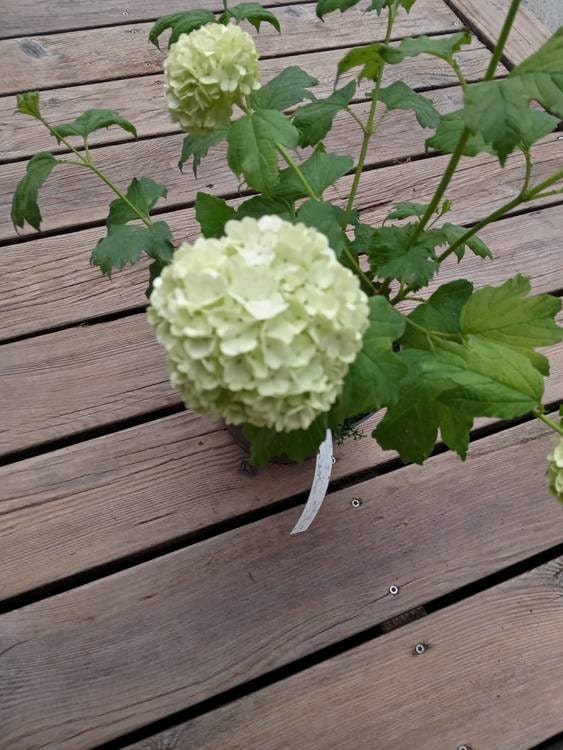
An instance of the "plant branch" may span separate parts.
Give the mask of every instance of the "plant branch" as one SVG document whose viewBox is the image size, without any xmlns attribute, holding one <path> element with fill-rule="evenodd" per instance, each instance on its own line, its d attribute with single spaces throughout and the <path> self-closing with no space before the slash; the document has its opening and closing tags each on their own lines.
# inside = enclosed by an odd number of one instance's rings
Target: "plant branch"
<svg viewBox="0 0 563 750">
<path fill-rule="evenodd" d="M 87 151 L 83 154 L 79 151 L 66 139 L 60 136 L 56 131 L 42 116 L 40 120 L 50 133 L 58 142 L 62 143 L 72 152 L 77 156 L 80 161 L 79 163 L 66 160 L 58 160 L 59 163 L 76 165 L 81 166 L 91 171 L 115 193 L 133 212 L 147 227 L 152 226 L 152 222 L 149 217 L 145 216 L 108 177 L 97 168 L 89 158 Z"/>
<path fill-rule="evenodd" d="M 368 150 L 370 140 L 375 131 L 376 127 L 374 127 L 376 111 L 381 89 L 384 68 L 385 64 L 383 63 L 378 73 L 366 124 L 363 128 L 364 133 L 357 164 L 349 196 L 346 204 L 342 221 L 342 228 L 346 229 L 352 211 L 362 175 Z M 388 10 L 387 25 L 385 39 L 385 44 L 389 43 L 398 6 L 398 0 L 394 0 L 393 4 Z"/>
<path fill-rule="evenodd" d="M 554 431 L 563 437 L 563 426 L 558 424 L 550 418 L 546 416 L 544 412 L 540 410 L 536 410 L 534 413 L 536 417 L 548 426 Z"/>
<path fill-rule="evenodd" d="M 345 110 L 356 122 L 359 126 L 364 134 L 365 134 L 366 130 L 366 128 L 362 122 L 359 118 L 353 111 L 350 107 L 346 107 Z"/>
<path fill-rule="evenodd" d="M 414 328 L 428 337 L 435 337 L 451 340 L 459 341 L 459 335 L 455 334 L 451 334 L 443 332 L 431 330 L 424 327 L 418 324 L 407 316 L 405 318 L 406 322 Z"/>
<path fill-rule="evenodd" d="M 348 267 L 358 276 L 363 291 L 369 296 L 373 296 L 378 294 L 378 290 L 363 271 L 356 256 L 355 257 L 346 244 L 344 244 L 343 254 L 345 255 Z"/>
<path fill-rule="evenodd" d="M 280 144 L 276 144 L 277 149 L 288 165 L 296 175 L 301 183 L 305 191 L 309 197 L 318 201 L 322 199 L 317 194 L 314 189 L 290 154 L 285 147 Z"/>
</svg>

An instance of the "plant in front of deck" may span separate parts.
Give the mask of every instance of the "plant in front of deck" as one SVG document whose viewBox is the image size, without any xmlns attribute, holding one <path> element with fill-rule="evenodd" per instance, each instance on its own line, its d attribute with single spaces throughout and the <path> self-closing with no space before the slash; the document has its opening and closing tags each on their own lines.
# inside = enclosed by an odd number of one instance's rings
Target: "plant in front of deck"
<svg viewBox="0 0 563 750">
<path fill-rule="evenodd" d="M 557 432 L 563 429 L 546 415 L 542 402 L 549 361 L 536 350 L 563 340 L 555 319 L 562 305 L 555 296 L 530 294 L 530 282 L 521 275 L 477 290 L 464 278 L 441 285 L 430 295 L 424 292 L 451 255 L 461 262 L 468 252 L 487 260 L 492 253 L 478 235 L 485 226 L 531 201 L 562 193 L 563 170 L 534 183 L 532 145 L 554 130 L 563 114 L 563 29 L 505 78 L 493 78 L 521 0 L 513 0 L 483 82 L 468 85 L 455 54 L 472 39 L 466 31 L 446 37 L 418 37 L 391 44 L 393 25 L 399 12 L 409 12 L 416 0 L 372 0 L 368 11 L 388 14 L 385 41 L 351 49 L 339 61 L 334 92 L 320 99 L 315 93 L 316 79 L 292 65 L 260 87 L 255 44 L 239 23 L 279 25 L 273 13 L 252 2 L 229 7 L 221 15 L 193 10 L 158 19 L 149 36 L 156 45 L 162 32 L 170 30 L 169 52 L 165 67 L 166 98 L 172 119 L 186 131 L 179 166 L 192 159 L 194 174 L 210 150 L 226 142 L 228 167 L 248 192 L 234 203 L 200 191 L 194 206 L 203 236 L 174 250 L 171 231 L 164 221 L 152 221 L 151 212 L 167 189 L 146 177 L 136 179 L 123 192 L 93 163 L 87 137 L 98 128 L 116 125 L 134 134 L 133 125 L 109 110 L 90 110 L 73 122 L 52 126 L 42 117 L 36 92 L 19 97 L 19 110 L 40 120 L 75 157 L 66 160 L 44 152 L 33 157 L 13 199 L 13 223 L 40 226 L 37 191 L 55 166 L 71 163 L 95 172 L 116 194 L 107 218 L 107 234 L 93 250 L 91 261 L 107 274 L 139 259 L 144 252 L 151 257 L 149 318 L 168 355 L 173 382 L 181 391 L 187 405 L 244 427 L 257 466 L 280 454 L 300 461 L 315 452 L 328 430 L 338 431 L 360 414 L 387 409 L 373 435 L 383 448 L 396 450 L 404 461 L 421 463 L 433 452 L 438 436 L 464 459 L 475 417 L 511 419 L 533 413 Z M 358 208 L 358 192 L 373 139 L 386 111 L 411 110 L 421 127 L 433 130 L 426 147 L 451 156 L 432 198 L 426 203 L 405 202 L 394 207 L 382 224 L 373 225 Z M 493 155 L 504 165 L 509 155 L 520 154 L 523 164 L 523 183 L 517 195 L 469 228 L 446 221 L 453 207 L 446 192 L 461 160 L 483 153 Z M 383 86 L 385 69 L 420 55 L 432 55 L 451 67 L 463 91 L 463 108 L 440 114 L 432 101 L 400 81 Z M 330 151 L 334 120 L 345 115 L 359 131 L 361 144 L 357 158 Z M 561 445 L 549 455 L 549 488 L 561 498 Z M 354 0 L 318 0 L 318 17 L 355 6 Z M 360 81 L 371 82 L 366 118 L 353 102 Z M 331 201 L 328 196 L 337 182 L 344 200 Z M 339 86 L 340 76 L 356 71 L 356 79 Z M 82 136 L 83 149 L 75 148 L 67 139 Z"/>
</svg>

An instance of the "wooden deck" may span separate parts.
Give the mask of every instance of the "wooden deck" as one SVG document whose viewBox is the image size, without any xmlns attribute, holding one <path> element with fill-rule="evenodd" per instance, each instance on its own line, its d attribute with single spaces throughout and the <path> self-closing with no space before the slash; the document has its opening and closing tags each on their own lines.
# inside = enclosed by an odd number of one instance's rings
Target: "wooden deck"
<svg viewBox="0 0 563 750">
<path fill-rule="evenodd" d="M 110 193 L 97 181 L 71 171 L 55 176 L 42 190 L 43 233 L 14 234 L 8 204 L 30 154 L 53 145 L 37 122 L 14 115 L 16 91 L 40 88 L 46 118 L 63 121 L 91 107 L 113 107 L 138 125 L 139 141 L 103 130 L 92 140 L 95 160 L 124 186 L 135 175 L 151 176 L 170 187 L 165 213 L 176 237 L 196 235 L 193 201 L 198 188 L 234 198 L 237 186 L 219 150 L 203 163 L 198 181 L 176 169 L 181 137 L 169 122 L 162 103 L 162 55 L 146 41 L 153 18 L 187 6 L 178 0 L 136 0 L 119 4 L 103 0 L 5 0 L 0 38 L 0 169 L 1 173 L 0 376 L 3 411 L 0 433 L 0 750 L 395 750 L 522 750 L 563 747 L 563 512 L 544 489 L 545 457 L 551 437 L 539 423 L 479 422 L 467 463 L 440 452 L 423 467 L 405 467 L 366 438 L 338 449 L 330 496 L 309 533 L 289 536 L 311 482 L 312 466 L 274 465 L 256 475 L 222 426 L 183 410 L 177 394 L 169 388 L 163 354 L 150 332 L 144 316 L 146 267 L 127 268 L 110 282 L 88 266 L 88 254 L 100 235 Z M 257 39 L 265 80 L 292 62 L 319 78 L 328 92 L 337 61 L 348 47 L 383 38 L 384 20 L 352 10 L 317 21 L 313 3 L 269 0 L 282 22 L 283 35 L 264 29 Z M 507 218 L 483 232 L 496 260 L 464 260 L 464 270 L 478 284 L 495 283 L 518 271 L 530 276 L 536 291 L 562 291 L 563 206 L 552 202 Z M 425 200 L 433 191 L 447 157 L 424 158 L 424 135 L 411 113 L 396 111 L 385 119 L 370 158 L 360 204 L 365 221 L 381 219 L 398 199 Z M 506 3 L 502 0 L 418 0 L 409 16 L 402 15 L 393 35 L 450 33 L 469 23 L 477 40 L 458 57 L 469 80 L 482 78 Z M 522 159 L 510 158 L 504 171 L 489 157 L 465 160 L 450 190 L 453 221 L 469 224 L 518 193 L 523 173 Z M 400 75 L 446 110 L 458 107 L 462 95 L 450 71 L 434 59 L 424 58 L 389 68 L 387 82 Z M 524 12 L 519 18 L 498 76 L 529 54 L 548 33 Z M 537 178 L 562 166 L 563 139 L 554 133 L 535 148 Z M 554 404 L 563 396 L 563 346 L 554 349 L 545 403 Z M 346 120 L 339 119 L 329 141 L 332 151 L 355 154 L 358 144 Z M 218 0 L 190 0 L 189 4 L 219 10 Z M 336 201 L 347 193 L 348 176 L 333 190 Z M 453 262 L 445 268 L 439 283 L 460 273 Z M 361 86 L 354 109 L 364 112 L 366 87 Z"/>
</svg>

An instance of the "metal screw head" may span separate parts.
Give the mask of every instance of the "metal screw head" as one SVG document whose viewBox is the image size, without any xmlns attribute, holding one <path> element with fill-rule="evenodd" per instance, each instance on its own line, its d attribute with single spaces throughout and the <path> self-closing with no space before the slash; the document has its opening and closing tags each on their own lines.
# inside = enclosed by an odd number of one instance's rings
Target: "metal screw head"
<svg viewBox="0 0 563 750">
<path fill-rule="evenodd" d="M 460 21 L 455 21 L 454 24 L 454 26 L 459 27 L 461 25 Z"/>
<path fill-rule="evenodd" d="M 398 595 L 399 591 L 399 587 L 398 586 L 393 584 L 389 588 L 389 593 L 394 596 Z"/>
<path fill-rule="evenodd" d="M 334 465 L 336 462 L 336 458 L 333 456 L 331 456 L 331 463 Z"/>
<path fill-rule="evenodd" d="M 465 745 L 460 745 L 457 750 L 471 750 L 471 748 L 469 746 Z"/>
<path fill-rule="evenodd" d="M 351 502 L 352 507 L 355 508 L 359 508 L 362 504 L 362 503 L 361 499 L 357 498 L 353 498 Z"/>
<path fill-rule="evenodd" d="M 424 653 L 426 649 L 425 645 L 423 643 L 419 643 L 415 646 L 415 650 L 416 654 L 420 655 Z"/>
</svg>

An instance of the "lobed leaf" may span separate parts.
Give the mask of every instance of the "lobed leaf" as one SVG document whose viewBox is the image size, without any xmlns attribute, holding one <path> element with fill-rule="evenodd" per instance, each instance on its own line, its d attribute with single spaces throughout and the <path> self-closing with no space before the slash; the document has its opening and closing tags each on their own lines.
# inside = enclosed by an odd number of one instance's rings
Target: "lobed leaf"
<svg viewBox="0 0 563 750">
<path fill-rule="evenodd" d="M 106 109 L 91 109 L 86 111 L 74 120 L 67 123 L 62 123 L 53 127 L 54 134 L 60 143 L 60 138 L 65 138 L 69 136 L 79 136 L 86 140 L 89 134 L 103 128 L 108 128 L 114 124 L 137 138 L 137 132 L 135 126 L 130 122 L 112 110 Z"/>
<path fill-rule="evenodd" d="M 31 116 L 37 119 L 41 119 L 41 115 L 39 101 L 39 93 L 36 91 L 31 91 L 17 95 L 17 110 L 21 113 Z"/>
<path fill-rule="evenodd" d="M 380 90 L 380 98 L 389 111 L 397 109 L 414 111 L 418 122 L 423 128 L 436 128 L 440 120 L 440 115 L 431 100 L 416 92 L 402 81 L 398 81 Z"/>
<path fill-rule="evenodd" d="M 321 198 L 325 190 L 350 171 L 353 166 L 353 158 L 325 152 L 318 147 L 309 158 L 300 164 L 300 169 L 312 187 L 318 197 Z M 288 168 L 281 172 L 280 180 L 274 191 L 274 198 L 293 202 L 303 197 L 307 197 L 307 193 L 295 173 Z"/>
<path fill-rule="evenodd" d="M 39 231 L 42 218 L 37 199 L 39 190 L 47 179 L 58 160 L 49 152 L 41 152 L 36 154 L 31 158 L 26 167 L 26 174 L 18 184 L 14 193 L 11 206 L 11 219 L 15 227 L 23 228 L 26 221 L 35 229 Z"/>
<path fill-rule="evenodd" d="M 166 187 L 157 183 L 149 178 L 133 178 L 127 190 L 126 195 L 127 201 L 135 207 L 142 213 L 145 218 L 148 218 L 152 209 L 160 198 L 166 198 L 168 191 Z M 138 218 L 137 214 L 123 199 L 119 198 L 111 202 L 108 216 L 106 222 L 108 229 L 125 224 Z"/>
<path fill-rule="evenodd" d="M 293 116 L 293 123 L 300 133 L 300 138 L 299 142 L 301 146 L 315 145 L 321 141 L 330 130 L 334 119 L 337 113 L 348 106 L 356 91 L 356 85 L 353 80 L 341 89 L 335 91 L 325 99 L 312 102 L 297 109 Z"/>
<path fill-rule="evenodd" d="M 153 25 L 149 33 L 149 41 L 159 49 L 159 37 L 167 29 L 171 30 L 168 46 L 169 47 L 178 40 L 179 36 L 184 33 L 188 34 L 197 29 L 209 23 L 216 22 L 216 17 L 211 11 L 203 10 L 193 10 L 166 15 L 160 18 Z"/>
<path fill-rule="evenodd" d="M 301 206 L 297 214 L 297 219 L 306 225 L 315 228 L 327 237 L 329 245 L 339 258 L 347 240 L 346 235 L 341 226 L 341 209 L 328 203 L 325 203 L 310 199 Z"/>
<path fill-rule="evenodd" d="M 228 132 L 226 129 L 221 129 L 203 134 L 192 134 L 186 135 L 183 141 L 180 159 L 179 158 L 178 166 L 181 170 L 188 159 L 193 156 L 192 168 L 195 177 L 197 177 L 197 171 L 203 158 L 207 156 L 209 149 L 225 140 Z"/>
<path fill-rule="evenodd" d="M 201 230 L 204 237 L 214 237 L 218 238 L 224 236 L 225 232 L 225 225 L 228 220 L 235 218 L 235 209 L 227 204 L 223 199 L 199 191 L 196 196 L 195 210 L 196 218 L 200 225 Z"/>
<path fill-rule="evenodd" d="M 136 263 L 144 251 L 161 265 L 170 262 L 173 253 L 172 236 L 168 225 L 164 222 L 156 222 L 149 227 L 132 224 L 119 225 L 109 231 L 107 236 L 101 239 L 97 244 L 91 255 L 91 263 L 99 267 L 104 274 L 111 276 L 112 270 L 122 268 L 126 265 Z"/>
<path fill-rule="evenodd" d="M 289 66 L 279 74 L 259 89 L 251 93 L 248 104 L 254 109 L 274 109 L 282 111 L 287 108 L 299 103 L 304 99 L 312 96 L 308 89 L 313 86 L 318 85 L 318 81 L 297 66 Z"/>
<path fill-rule="evenodd" d="M 229 8 L 219 17 L 219 22 L 227 24 L 232 17 L 239 23 L 244 20 L 248 21 L 258 32 L 263 21 L 270 24 L 281 34 L 280 22 L 274 14 L 259 4 L 254 2 L 246 2 Z"/>
<path fill-rule="evenodd" d="M 284 457 L 293 462 L 300 463 L 316 455 L 320 445 L 326 437 L 327 417 L 324 413 L 318 417 L 307 430 L 296 430 L 288 432 L 277 432 L 268 428 L 259 428 L 249 424 L 244 424 L 244 436 L 249 441 L 251 450 L 250 457 L 251 464 L 258 468 L 266 464 L 274 458 Z"/>
</svg>

